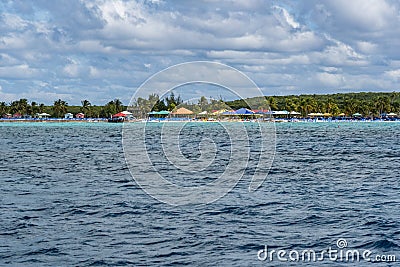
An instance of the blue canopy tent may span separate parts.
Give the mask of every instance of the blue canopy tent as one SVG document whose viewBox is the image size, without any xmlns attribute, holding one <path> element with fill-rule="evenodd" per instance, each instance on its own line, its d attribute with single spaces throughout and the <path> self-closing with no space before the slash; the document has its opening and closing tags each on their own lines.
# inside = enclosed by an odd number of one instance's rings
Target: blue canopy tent
<svg viewBox="0 0 400 267">
<path fill-rule="evenodd" d="M 241 108 L 235 111 L 236 116 L 237 115 L 254 115 L 254 112 L 248 109 L 244 108 Z"/>
</svg>

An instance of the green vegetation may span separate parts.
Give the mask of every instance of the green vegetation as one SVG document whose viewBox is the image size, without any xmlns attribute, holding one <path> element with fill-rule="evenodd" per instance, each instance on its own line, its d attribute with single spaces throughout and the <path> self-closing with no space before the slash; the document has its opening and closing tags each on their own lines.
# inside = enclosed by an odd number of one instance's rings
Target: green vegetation
<svg viewBox="0 0 400 267">
<path fill-rule="evenodd" d="M 209 100 L 202 96 L 197 103 L 183 103 L 179 97 L 177 98 L 172 94 L 164 100 L 160 100 L 158 95 L 150 95 L 148 99 L 139 98 L 135 101 L 133 106 L 145 112 L 165 110 L 172 111 L 176 106 L 181 105 L 197 113 L 203 111 L 209 111 L 229 108 L 235 110 L 243 107 L 261 110 L 267 109 L 293 111 L 298 112 L 305 116 L 310 113 L 329 113 L 333 115 L 337 115 L 341 113 L 348 115 L 359 113 L 365 116 L 378 116 L 383 113 L 400 112 L 400 93 L 396 92 L 388 93 L 382 93 L 363 92 L 359 93 L 344 93 L 317 95 L 301 95 L 275 96 L 257 97 L 244 100 L 225 101 L 219 100 Z"/>
<path fill-rule="evenodd" d="M 310 113 L 331 113 L 332 115 L 336 115 L 342 113 L 349 115 L 356 113 L 360 113 L 366 116 L 378 116 L 383 113 L 388 113 L 392 112 L 396 113 L 400 112 L 400 92 L 384 93 L 360 92 L 362 93 L 344 93 L 317 95 L 300 95 L 278 96 L 270 96 L 265 98 L 272 110 L 283 110 L 300 112 L 304 116 Z M 233 109 L 237 109 L 243 107 L 247 107 L 245 100 L 237 100 L 226 103 Z M 253 99 L 246 99 L 247 103 L 255 100 Z"/>
<path fill-rule="evenodd" d="M 126 109 L 126 108 L 119 99 L 112 100 L 103 106 L 99 106 L 93 105 L 87 100 L 81 100 L 81 106 L 69 106 L 67 102 L 63 100 L 59 99 L 55 101 L 52 106 L 45 106 L 43 103 L 39 104 L 33 101 L 30 104 L 27 99 L 21 99 L 12 102 L 8 104 L 4 102 L 0 102 L 0 118 L 7 114 L 13 115 L 18 114 L 22 116 L 30 116 L 34 117 L 39 113 L 47 113 L 51 115 L 51 117 L 58 118 L 63 118 L 65 113 L 71 113 L 75 114 L 80 113 L 84 113 L 86 117 L 98 118 L 101 117 L 107 118 L 114 114 L 122 111 Z"/>
</svg>

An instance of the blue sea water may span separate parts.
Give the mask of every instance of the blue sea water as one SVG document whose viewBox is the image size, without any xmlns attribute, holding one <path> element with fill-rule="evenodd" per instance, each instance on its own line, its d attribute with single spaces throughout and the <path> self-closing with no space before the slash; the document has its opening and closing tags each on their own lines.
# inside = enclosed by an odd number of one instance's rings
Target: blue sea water
<svg viewBox="0 0 400 267">
<path fill-rule="evenodd" d="M 397 255 L 397 263 L 374 263 L 373 266 L 398 266 L 400 258 L 400 153 L 400 123 L 284 123 L 276 125 L 276 155 L 267 179 L 257 191 L 248 193 L 251 166 L 244 177 L 233 190 L 224 197 L 209 205 L 174 207 L 160 202 L 147 195 L 133 180 L 125 161 L 121 138 L 122 126 L 118 124 L 94 123 L 0 123 L 0 266 L 282 266 L 369 266 L 367 262 L 335 262 L 328 259 L 314 263 L 277 261 L 260 261 L 256 255 L 267 245 L 270 250 L 297 250 L 312 249 L 318 252 L 331 247 L 336 248 L 337 239 L 346 239 L 349 249 L 371 250 L 374 255 Z M 189 136 L 191 140 L 198 140 L 218 124 L 198 124 L 181 134 Z M 226 136 L 213 134 L 214 141 L 222 148 L 221 157 L 229 155 L 222 149 L 230 143 Z M 182 150 L 189 157 L 198 157 L 192 142 L 182 142 Z M 214 173 L 219 173 L 225 164 L 214 165 Z M 179 172 L 171 168 L 171 176 L 179 180 Z"/>
</svg>

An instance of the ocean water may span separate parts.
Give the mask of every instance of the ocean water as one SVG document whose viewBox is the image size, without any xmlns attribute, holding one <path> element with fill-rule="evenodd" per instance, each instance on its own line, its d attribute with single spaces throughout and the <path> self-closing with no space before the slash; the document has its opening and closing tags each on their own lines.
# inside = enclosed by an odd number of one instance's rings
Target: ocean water
<svg viewBox="0 0 400 267">
<path fill-rule="evenodd" d="M 347 246 L 342 249 L 371 250 L 372 256 L 396 255 L 397 262 L 374 263 L 373 266 L 398 266 L 400 258 L 400 123 L 284 123 L 276 125 L 276 151 L 274 161 L 264 184 L 255 192 L 248 191 L 255 156 L 250 158 L 250 165 L 243 178 L 229 194 L 211 204 L 176 207 L 162 203 L 147 195 L 133 180 L 125 161 L 122 143 L 122 125 L 102 123 L 1 123 L 0 128 L 0 266 L 270 266 L 369 266 L 367 262 L 332 261 L 326 258 L 318 262 L 283 262 L 276 257 L 263 261 L 258 258 L 259 251 L 267 246 L 269 250 L 301 251 L 309 248 L 319 253 L 331 247 L 337 249 L 337 239 L 346 240 Z M 226 165 L 225 158 L 229 156 L 229 140 L 224 133 L 218 134 L 218 124 L 198 124 L 183 131 L 182 153 L 191 158 L 199 157 L 198 142 L 203 136 L 213 139 L 219 152 L 218 163 L 211 166 L 204 176 L 212 180 L 212 174 L 219 174 Z M 170 178 L 185 183 L 181 173 L 173 168 L 163 168 Z M 251 144 L 251 152 L 257 151 L 258 141 Z M 205 183 L 197 177 L 189 183 Z M 156 161 L 157 152 L 149 156 Z"/>
</svg>

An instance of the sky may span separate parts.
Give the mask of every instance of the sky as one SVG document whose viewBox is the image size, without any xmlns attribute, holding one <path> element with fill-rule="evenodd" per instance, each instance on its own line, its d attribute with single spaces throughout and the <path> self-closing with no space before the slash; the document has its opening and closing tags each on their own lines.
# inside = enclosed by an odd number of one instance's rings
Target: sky
<svg viewBox="0 0 400 267">
<path fill-rule="evenodd" d="M 237 0 L 138 1 L 78 0 L 1 0 L 0 5 L 0 101 L 10 102 L 22 98 L 49 104 L 60 98 L 72 105 L 79 105 L 82 99 L 89 99 L 94 104 L 101 105 L 115 98 L 120 98 L 126 105 L 137 88 L 152 75 L 172 65 L 190 61 L 211 61 L 226 64 L 242 72 L 255 82 L 265 95 L 277 95 L 371 91 L 388 92 L 399 91 L 400 73 L 400 2 L 396 0 L 327 0 L 321 1 L 307 0 L 291 1 Z"/>
</svg>

